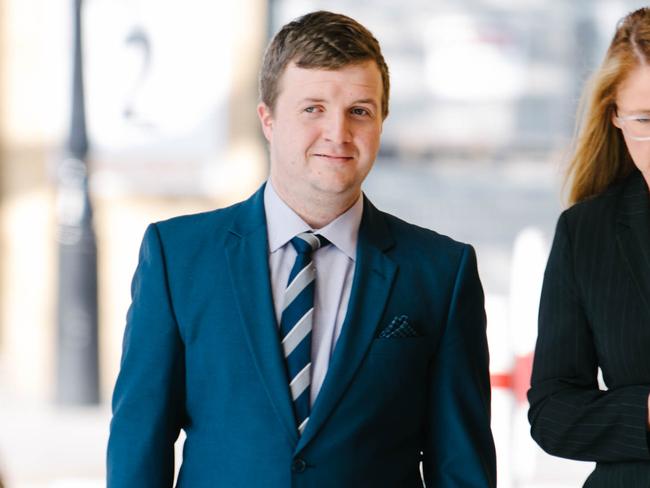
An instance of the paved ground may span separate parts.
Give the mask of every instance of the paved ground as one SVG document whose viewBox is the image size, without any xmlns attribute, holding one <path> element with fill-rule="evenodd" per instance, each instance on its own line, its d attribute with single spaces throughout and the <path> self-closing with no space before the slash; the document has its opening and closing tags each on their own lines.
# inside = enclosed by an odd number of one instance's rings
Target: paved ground
<svg viewBox="0 0 650 488">
<path fill-rule="evenodd" d="M 377 206 L 411 221 L 473 244 L 477 250 L 480 270 L 486 293 L 496 304 L 508 296 L 510 289 L 510 269 L 514 239 L 522 229 L 535 225 L 550 241 L 560 206 L 560 177 L 555 166 L 538 162 L 492 163 L 399 164 L 383 160 L 378 164 L 366 184 L 366 193 Z M 0 468 L 5 474 L 6 488 L 96 488 L 104 485 L 104 461 L 110 409 L 105 405 L 95 408 L 62 408 L 46 403 L 17 397 L 4 386 L 0 375 Z M 495 391 L 493 406 L 494 429 L 499 451 L 500 488 L 564 488 L 580 486 L 590 469 L 589 464 L 558 460 L 542 453 L 529 438 L 524 406 L 515 403 L 509 390 Z"/>
<path fill-rule="evenodd" d="M 109 413 L 106 406 L 86 408 L 64 408 L 33 400 L 19 399 L 5 391 L 0 397 L 0 466 L 4 475 L 5 488 L 98 488 L 103 486 L 105 448 L 108 429 Z"/>
</svg>

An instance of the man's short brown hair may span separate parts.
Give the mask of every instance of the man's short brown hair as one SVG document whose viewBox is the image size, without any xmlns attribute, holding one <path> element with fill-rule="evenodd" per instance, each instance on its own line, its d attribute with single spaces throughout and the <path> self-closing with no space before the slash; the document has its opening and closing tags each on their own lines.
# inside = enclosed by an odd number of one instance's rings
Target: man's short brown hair
<svg viewBox="0 0 650 488">
<path fill-rule="evenodd" d="M 294 62 L 299 68 L 336 70 L 346 66 L 370 60 L 375 61 L 381 74 L 383 89 L 381 106 L 383 119 L 388 115 L 389 89 L 389 72 L 378 42 L 370 31 L 350 17 L 325 11 L 317 11 L 305 15 L 287 24 L 274 36 L 265 53 L 260 74 L 260 94 L 262 102 L 273 112 L 279 89 L 279 81 L 289 63 Z"/>
</svg>

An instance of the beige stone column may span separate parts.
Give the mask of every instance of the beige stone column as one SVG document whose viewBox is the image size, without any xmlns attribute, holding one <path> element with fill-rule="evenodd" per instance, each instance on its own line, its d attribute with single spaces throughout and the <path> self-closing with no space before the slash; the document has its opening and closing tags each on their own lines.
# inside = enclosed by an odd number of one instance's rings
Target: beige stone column
<svg viewBox="0 0 650 488">
<path fill-rule="evenodd" d="M 6 4 L 7 0 L 0 0 L 0 210 L 2 205 L 2 195 L 4 194 L 2 182 L 2 174 L 1 170 L 4 166 L 6 159 L 6 151 L 5 147 L 6 143 L 5 114 L 4 108 L 6 105 L 6 84 L 5 77 L 6 69 L 5 50 L 7 25 L 6 24 Z M 2 302 L 0 298 L 0 378 L 4 377 L 4 366 L 2 353 L 4 349 L 6 330 L 2 320 Z M 4 255 L 4 244 L 0 239 L 0 256 Z M 2 280 L 0 280 L 0 296 L 2 298 L 4 289 Z M 0 276 L 2 276 L 2 269 L 0 269 Z M 0 220 L 0 227 L 2 222 Z"/>
<path fill-rule="evenodd" d="M 0 164 L 0 361 L 2 365 L 2 386 L 24 395 L 40 398 L 49 398 L 52 392 L 53 374 L 53 318 L 54 248 L 53 194 L 46 170 L 46 162 L 53 153 L 56 127 L 50 112 L 57 95 L 56 90 L 62 81 L 57 72 L 49 72 L 48 57 L 58 56 L 56 43 L 45 46 L 43 41 L 51 34 L 51 23 L 61 19 L 59 0 L 0 0 L 0 138 L 2 145 Z"/>
<path fill-rule="evenodd" d="M 230 140 L 230 163 L 236 167 L 247 168 L 242 179 L 244 183 L 243 194 L 250 192 L 251 183 L 255 184 L 266 177 L 267 171 L 265 142 L 261 133 L 260 125 L 256 113 L 258 98 L 258 73 L 267 39 L 267 0 L 241 0 L 234 9 L 233 30 L 235 34 L 233 41 L 233 75 L 231 83 Z"/>
</svg>

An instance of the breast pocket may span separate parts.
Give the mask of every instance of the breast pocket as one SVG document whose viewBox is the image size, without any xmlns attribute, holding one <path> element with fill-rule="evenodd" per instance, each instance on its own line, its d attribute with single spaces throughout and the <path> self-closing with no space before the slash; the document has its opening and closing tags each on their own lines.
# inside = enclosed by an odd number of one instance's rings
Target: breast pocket
<svg viewBox="0 0 650 488">
<path fill-rule="evenodd" d="M 358 372 L 358 385 L 362 385 L 365 398 L 375 398 L 377 410 L 402 412 L 407 405 L 411 405 L 411 412 L 419 411 L 427 390 L 427 381 L 431 352 L 431 345 L 427 337 L 410 337 L 404 338 L 375 339 L 372 343 L 363 365 Z"/>
<path fill-rule="evenodd" d="M 427 337 L 410 337 L 406 338 L 376 338 L 372 343 L 368 354 L 371 356 L 386 356 L 390 357 L 413 356 L 418 357 L 422 355 L 426 355 L 429 347 L 429 342 Z"/>
</svg>

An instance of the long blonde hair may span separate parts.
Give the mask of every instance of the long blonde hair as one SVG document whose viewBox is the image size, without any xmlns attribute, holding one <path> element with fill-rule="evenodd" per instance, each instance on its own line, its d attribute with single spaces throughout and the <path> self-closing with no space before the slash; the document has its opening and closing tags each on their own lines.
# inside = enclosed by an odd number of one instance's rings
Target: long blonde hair
<svg viewBox="0 0 650 488">
<path fill-rule="evenodd" d="M 579 112 L 581 121 L 576 132 L 574 153 L 569 163 L 567 177 L 571 184 L 569 203 L 576 203 L 602 192 L 613 183 L 629 175 L 634 169 L 634 164 L 630 156 L 620 131 L 613 125 L 612 118 L 616 112 L 616 101 L 617 89 L 630 72 L 650 61 L 650 8 L 641 8 L 629 14 L 619 21 L 615 34 L 601 66 L 594 74 L 581 100 Z"/>
</svg>

